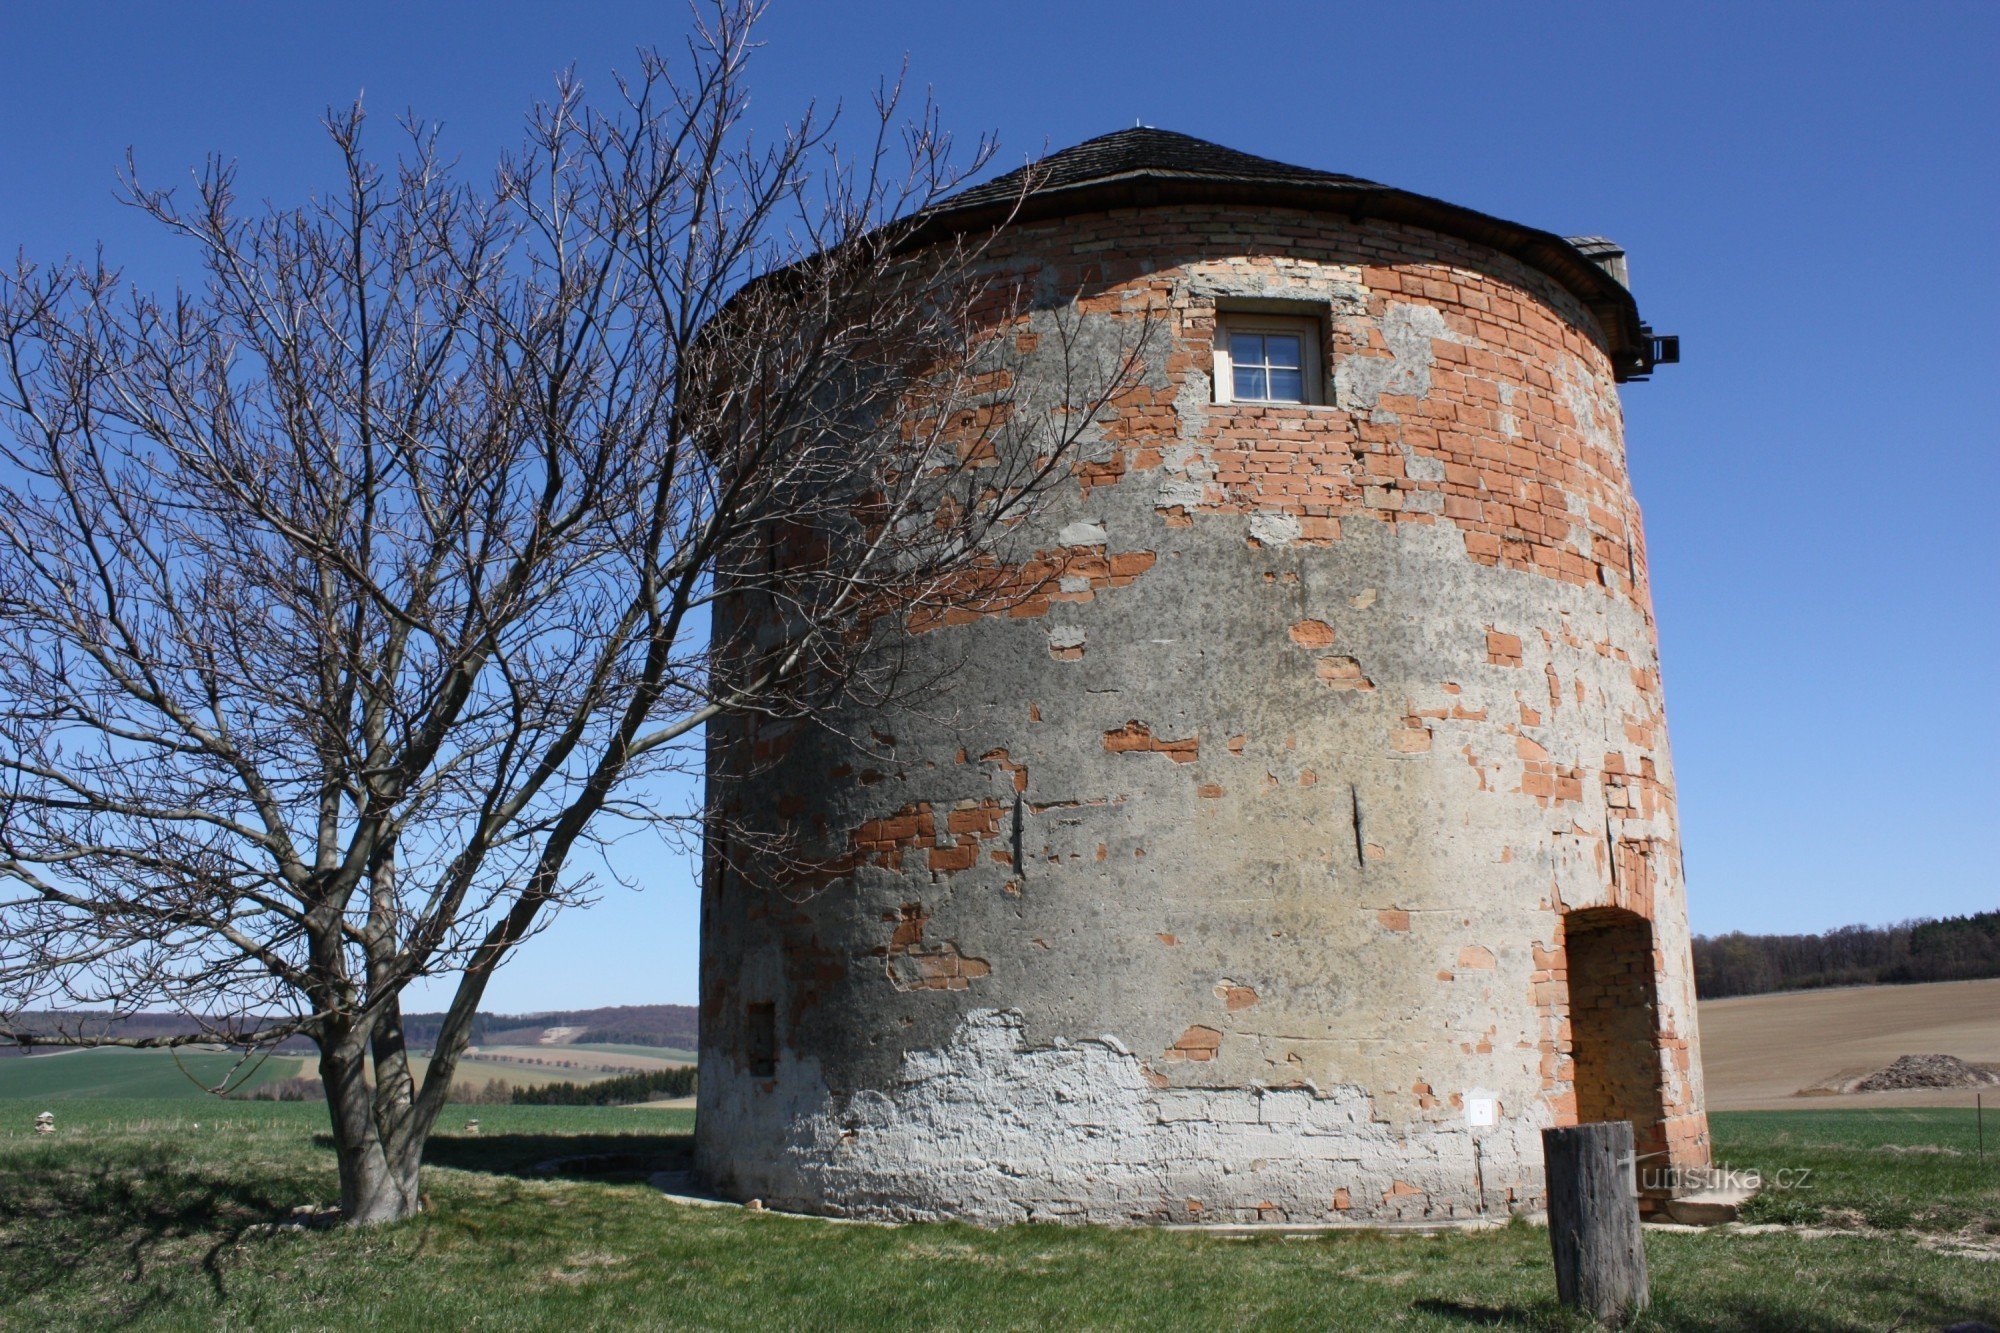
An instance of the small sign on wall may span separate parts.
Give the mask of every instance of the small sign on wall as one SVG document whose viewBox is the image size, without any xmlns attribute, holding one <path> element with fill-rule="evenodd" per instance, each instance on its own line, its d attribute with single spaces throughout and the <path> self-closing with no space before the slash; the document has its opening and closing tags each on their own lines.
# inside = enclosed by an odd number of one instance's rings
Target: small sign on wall
<svg viewBox="0 0 2000 1333">
<path fill-rule="evenodd" d="M 1498 1106 L 1497 1098 L 1489 1093 L 1474 1091 L 1467 1094 L 1465 1101 L 1467 1123 L 1474 1128 L 1491 1127 L 1497 1124 Z"/>
</svg>

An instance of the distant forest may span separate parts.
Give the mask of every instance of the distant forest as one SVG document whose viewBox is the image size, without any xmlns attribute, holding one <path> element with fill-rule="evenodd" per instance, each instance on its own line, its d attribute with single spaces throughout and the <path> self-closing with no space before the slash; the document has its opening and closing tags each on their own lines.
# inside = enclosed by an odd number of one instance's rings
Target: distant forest
<svg viewBox="0 0 2000 1333">
<path fill-rule="evenodd" d="M 1944 919 L 1916 919 L 1884 927 L 1846 926 L 1822 934 L 1756 935 L 1741 933 L 1693 937 L 1693 954 L 1697 994 L 1706 999 L 1819 987 L 1973 979 L 2000 976 L 2000 910 Z"/>
<path fill-rule="evenodd" d="M 560 1082 L 536 1086 L 522 1086 L 511 1089 L 510 1098 L 515 1105 L 627 1105 L 658 1099 L 687 1097 L 695 1092 L 697 1072 L 692 1066 L 619 1075 L 588 1083 Z"/>
</svg>

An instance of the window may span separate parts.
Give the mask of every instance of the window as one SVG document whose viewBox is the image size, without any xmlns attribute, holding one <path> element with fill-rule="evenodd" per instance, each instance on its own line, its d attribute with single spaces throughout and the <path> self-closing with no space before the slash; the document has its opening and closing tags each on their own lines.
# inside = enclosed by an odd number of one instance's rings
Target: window
<svg viewBox="0 0 2000 1333">
<path fill-rule="evenodd" d="M 1218 315 L 1215 342 L 1215 398 L 1218 403 L 1269 404 L 1304 404 L 1322 401 L 1319 390 L 1321 377 L 1317 321 L 1307 318 L 1244 315 L 1225 312 Z"/>
<path fill-rule="evenodd" d="M 745 1057 L 752 1078 L 769 1078 L 775 1075 L 777 1062 L 777 1043 L 774 1002 L 751 1002 L 746 1005 Z"/>
<path fill-rule="evenodd" d="M 1237 401 L 1303 402 L 1303 338 L 1301 334 L 1272 331 L 1232 330 L 1230 337 L 1230 354 L 1232 370 L 1232 399 Z"/>
</svg>

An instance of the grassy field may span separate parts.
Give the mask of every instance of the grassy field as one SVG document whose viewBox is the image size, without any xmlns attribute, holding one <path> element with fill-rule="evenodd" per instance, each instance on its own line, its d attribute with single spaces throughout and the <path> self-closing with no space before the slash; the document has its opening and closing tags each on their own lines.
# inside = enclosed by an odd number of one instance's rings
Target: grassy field
<svg viewBox="0 0 2000 1333">
<path fill-rule="evenodd" d="M 454 1084 L 470 1084 L 482 1090 L 489 1081 L 496 1080 L 510 1087 L 537 1087 L 554 1082 L 590 1082 L 605 1076 L 605 1071 L 598 1069 L 578 1069 L 536 1068 L 498 1061 L 485 1061 L 475 1057 L 461 1059 L 454 1073 Z M 421 1080 L 428 1071 L 428 1057 L 417 1055 L 410 1058 L 413 1077 Z"/>
<path fill-rule="evenodd" d="M 591 1044 L 587 1045 L 514 1046 L 481 1045 L 473 1048 L 470 1055 L 483 1061 L 497 1063 L 514 1062 L 531 1068 L 559 1070 L 567 1077 L 579 1079 L 592 1077 L 608 1072 L 633 1072 L 678 1067 L 694 1061 L 684 1053 L 661 1048 Z"/>
<path fill-rule="evenodd" d="M 649 1071 L 679 1067 L 694 1062 L 694 1054 L 666 1048 L 599 1044 L 534 1046 L 481 1046 L 461 1061 L 453 1079 L 456 1084 L 470 1083 L 479 1088 L 496 1079 L 510 1087 L 537 1087 L 554 1082 L 590 1083 L 617 1073 Z M 422 1056 L 412 1058 L 413 1073 L 421 1079 L 429 1064 Z"/>
<path fill-rule="evenodd" d="M 269 1082 L 316 1072 L 313 1060 L 285 1054 L 239 1065 L 237 1055 L 228 1052 L 145 1050 L 104 1048 L 0 1059 L 0 1099 L 40 1099 L 52 1102 L 75 1098 L 208 1099 L 207 1089 L 227 1078 L 232 1089 L 242 1094 Z M 497 1059 L 466 1058 L 460 1062 L 453 1081 L 483 1090 L 494 1079 L 510 1087 L 536 1087 L 555 1082 L 589 1083 L 617 1072 L 674 1068 L 693 1061 L 688 1053 L 664 1048 L 593 1046 L 570 1047 L 496 1048 Z M 421 1079 L 429 1063 L 423 1056 L 412 1057 L 413 1073 Z M 516 1062 L 508 1056 L 532 1056 L 549 1060 L 547 1066 Z"/>
<path fill-rule="evenodd" d="M 179 1051 L 102 1048 L 0 1059 L 0 1099 L 153 1098 L 210 1100 L 207 1090 L 227 1080 L 231 1088 L 246 1092 L 262 1084 L 298 1075 L 306 1062 L 297 1056 L 275 1056 L 242 1064 L 235 1053 L 186 1050 Z"/>
<path fill-rule="evenodd" d="M 677 1327 L 700 1328 L 1570 1328 L 1553 1301 L 1546 1232 L 1521 1224 L 1483 1233 L 1430 1236 L 1353 1232 L 1299 1239 L 1242 1240 L 1151 1230 L 854 1226 L 669 1203 L 643 1177 L 685 1159 L 691 1114 L 611 1108 L 477 1107 L 485 1133 L 467 1137 L 459 1111 L 450 1112 L 431 1151 L 430 1210 L 420 1221 L 366 1233 L 270 1230 L 292 1206 L 330 1199 L 334 1177 L 316 1106 L 97 1100 L 66 1106 L 59 1135 L 29 1134 L 34 1103 L 0 1103 L 0 1326 L 29 1328 L 538 1328 Z M 1639 1327 L 1684 1330 L 1937 1328 L 1962 1319 L 2000 1320 L 2000 1264 L 1949 1252 L 1948 1246 L 2000 1231 L 2000 1170 L 1967 1157 L 1969 1118 L 1949 1112 L 1717 1116 L 1721 1155 L 1741 1166 L 1812 1169 L 1806 1188 L 1773 1192 L 1765 1207 L 1788 1221 L 1895 1226 L 1852 1234 L 1648 1233 L 1656 1305 Z M 536 1171 L 538 1162 L 595 1153 L 611 1178 L 575 1181 Z"/>
<path fill-rule="evenodd" d="M 1987 1116 L 1985 1158 L 1981 1161 L 1974 1115 L 1958 1109 L 1887 1108 L 1879 1110 L 1852 1110 L 1716 1113 L 1717 1158 L 1796 1185 L 1765 1189 L 1752 1201 L 1746 1220 L 1917 1232 L 1936 1238 L 1959 1234 L 1969 1243 L 1991 1244 L 2000 1260 L 2000 1113 Z M 2000 1290 L 2000 1261 L 1991 1275 Z"/>
</svg>

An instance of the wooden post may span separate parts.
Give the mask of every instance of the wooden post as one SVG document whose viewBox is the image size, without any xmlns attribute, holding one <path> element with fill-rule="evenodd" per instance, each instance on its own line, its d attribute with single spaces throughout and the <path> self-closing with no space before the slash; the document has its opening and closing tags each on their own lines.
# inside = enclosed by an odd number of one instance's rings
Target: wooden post
<svg viewBox="0 0 2000 1333">
<path fill-rule="evenodd" d="M 1614 1121 L 1543 1130 L 1549 1226 L 1559 1298 L 1563 1304 L 1605 1322 L 1621 1323 L 1649 1304 L 1649 1284 L 1638 1211 L 1633 1132 L 1630 1122 Z"/>
</svg>

